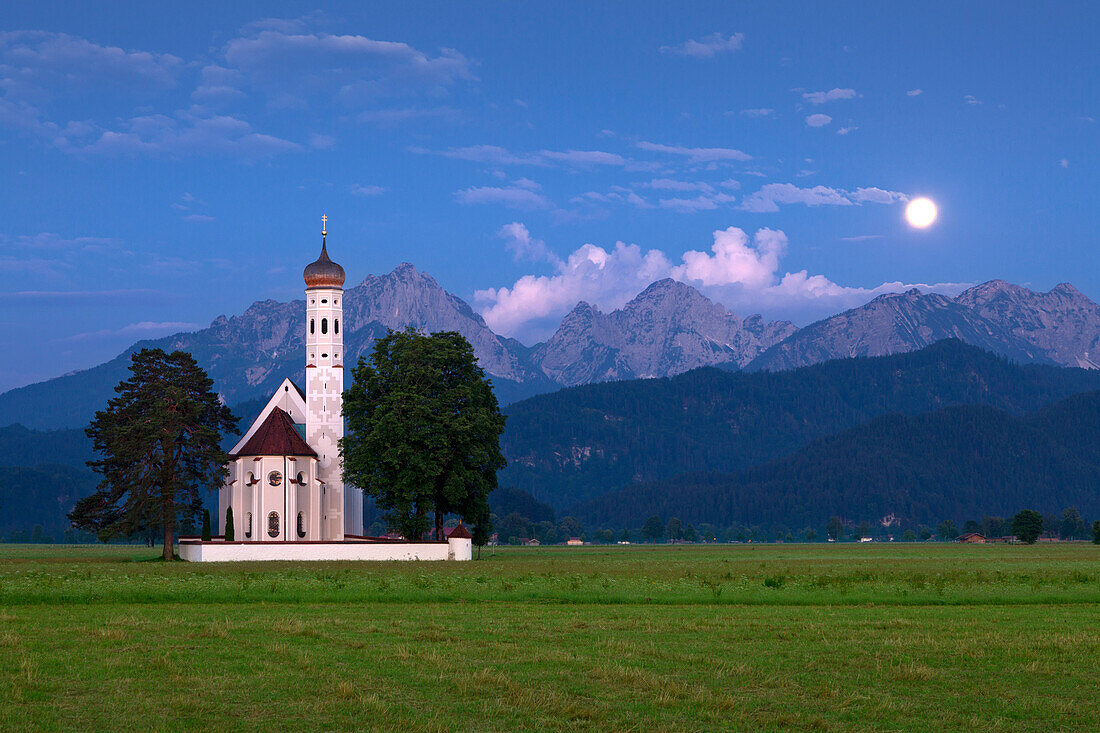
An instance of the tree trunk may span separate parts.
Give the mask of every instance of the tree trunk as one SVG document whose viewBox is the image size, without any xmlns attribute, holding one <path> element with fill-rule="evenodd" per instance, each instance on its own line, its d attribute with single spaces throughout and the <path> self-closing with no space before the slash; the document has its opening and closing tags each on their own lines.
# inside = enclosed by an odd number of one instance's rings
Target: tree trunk
<svg viewBox="0 0 1100 733">
<path fill-rule="evenodd" d="M 165 561 L 170 561 L 174 559 L 173 546 L 174 535 L 172 526 L 168 522 L 164 522 L 163 527 L 163 549 L 162 556 Z"/>
<path fill-rule="evenodd" d="M 444 539 L 443 528 L 443 514 L 437 509 L 435 512 L 435 538 L 438 542 Z"/>
</svg>

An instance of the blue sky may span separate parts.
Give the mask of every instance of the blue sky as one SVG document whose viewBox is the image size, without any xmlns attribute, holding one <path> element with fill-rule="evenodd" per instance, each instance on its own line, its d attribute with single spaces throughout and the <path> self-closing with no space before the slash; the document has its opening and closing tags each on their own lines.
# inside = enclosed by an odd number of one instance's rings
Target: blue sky
<svg viewBox="0 0 1100 733">
<path fill-rule="evenodd" d="M 461 3 L 111 3 L 35 2 L 8 6 L 0 23 L 0 233 L 2 389 L 100 363 L 138 339 L 206 326 L 217 315 L 239 313 L 255 300 L 299 298 L 302 266 L 316 255 L 320 213 L 328 213 L 331 254 L 347 268 L 350 284 L 407 260 L 474 305 L 497 331 L 533 343 L 579 299 L 613 309 L 659 276 L 684 279 L 742 315 L 759 312 L 804 323 L 911 284 L 954 293 L 968 284 L 999 277 L 1044 291 L 1063 280 L 1100 299 L 1096 246 L 1100 7 L 1095 3 L 605 3 L 599 4 Z M 904 223 L 904 201 L 920 194 L 938 202 L 941 218 L 925 231 Z"/>
</svg>

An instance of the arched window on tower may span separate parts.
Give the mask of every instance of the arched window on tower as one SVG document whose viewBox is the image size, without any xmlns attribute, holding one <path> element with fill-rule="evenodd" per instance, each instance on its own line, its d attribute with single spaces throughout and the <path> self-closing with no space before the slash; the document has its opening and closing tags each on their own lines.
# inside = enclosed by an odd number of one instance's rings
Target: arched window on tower
<svg viewBox="0 0 1100 733">
<path fill-rule="evenodd" d="M 310 334 L 314 334 L 315 332 L 315 323 L 314 319 L 310 319 Z"/>
<path fill-rule="evenodd" d="M 246 538 L 252 538 L 252 512 L 247 513 L 247 517 L 245 533 Z"/>
<path fill-rule="evenodd" d="M 306 534 L 304 517 L 304 513 L 300 511 L 297 516 L 297 536 L 300 538 L 305 538 Z"/>
<path fill-rule="evenodd" d="M 334 318 L 334 334 L 339 334 L 339 320 L 338 318 Z"/>
<path fill-rule="evenodd" d="M 326 317 L 321 320 L 321 334 L 327 334 L 328 330 L 328 322 Z"/>
</svg>

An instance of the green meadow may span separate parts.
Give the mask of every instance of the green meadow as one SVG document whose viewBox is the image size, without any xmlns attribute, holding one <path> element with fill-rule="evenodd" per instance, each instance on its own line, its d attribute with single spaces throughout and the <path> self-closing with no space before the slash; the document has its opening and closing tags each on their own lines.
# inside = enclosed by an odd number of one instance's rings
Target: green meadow
<svg viewBox="0 0 1100 733">
<path fill-rule="evenodd" d="M 971 726 L 994 730 L 1100 730 L 1100 546 L 1071 543 L 1042 546 L 890 544 L 496 548 L 472 563 L 292 563 L 201 565 L 155 562 L 156 548 L 0 545 L 0 727 L 4 730 L 354 729 L 405 730 L 953 730 Z"/>
</svg>

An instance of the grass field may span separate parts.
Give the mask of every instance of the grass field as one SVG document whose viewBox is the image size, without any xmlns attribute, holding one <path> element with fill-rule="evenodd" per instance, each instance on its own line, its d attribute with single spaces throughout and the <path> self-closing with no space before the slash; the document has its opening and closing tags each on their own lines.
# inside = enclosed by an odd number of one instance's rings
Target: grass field
<svg viewBox="0 0 1100 733">
<path fill-rule="evenodd" d="M 469 563 L 195 565 L 147 561 L 157 552 L 143 548 L 0 545 L 0 722 L 1 729 L 208 729 L 595 730 L 767 730 L 788 728 L 834 730 L 1100 730 L 1100 547 L 1092 545 L 988 546 L 871 544 L 540 548 L 506 548 Z"/>
</svg>

